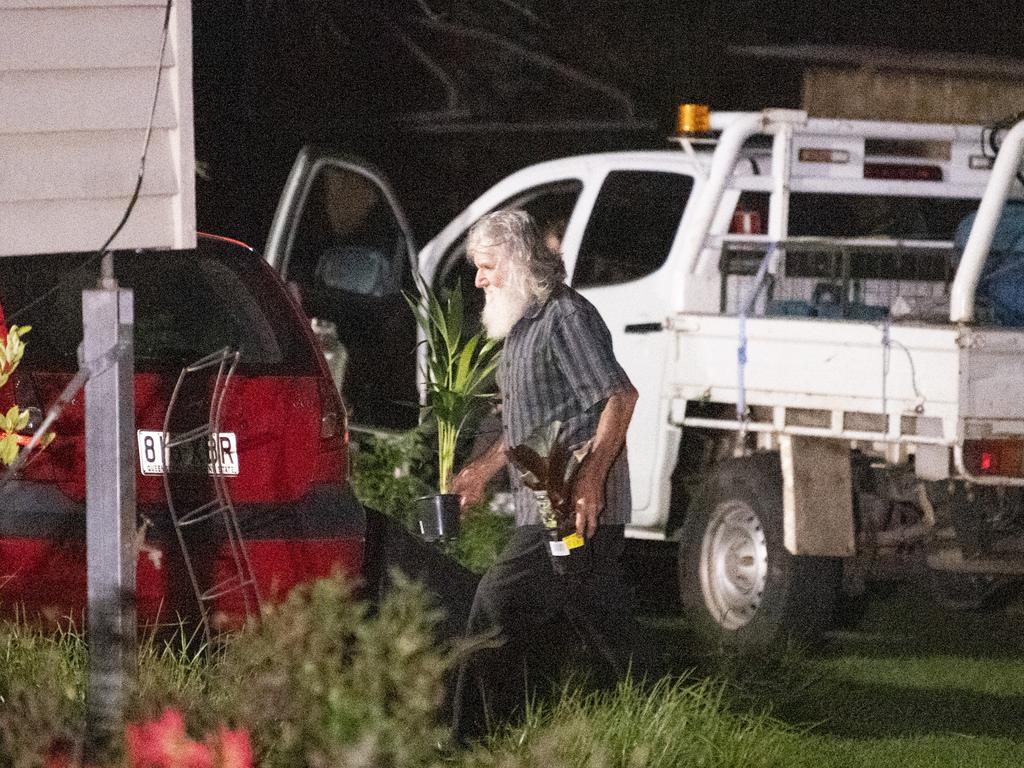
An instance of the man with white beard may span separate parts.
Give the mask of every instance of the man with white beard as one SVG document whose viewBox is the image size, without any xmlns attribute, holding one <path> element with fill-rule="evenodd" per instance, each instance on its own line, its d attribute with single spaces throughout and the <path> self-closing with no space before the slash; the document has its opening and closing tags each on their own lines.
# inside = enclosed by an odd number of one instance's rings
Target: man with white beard
<svg viewBox="0 0 1024 768">
<path fill-rule="evenodd" d="M 524 647 L 561 612 L 596 650 L 614 675 L 621 676 L 628 670 L 633 647 L 634 625 L 620 563 L 631 503 L 624 439 L 638 393 L 614 357 L 610 333 L 593 305 L 564 283 L 565 271 L 560 255 L 546 247 L 532 218 L 521 210 L 488 213 L 473 226 L 467 238 L 467 256 L 477 268 L 475 285 L 486 293 L 482 320 L 489 336 L 505 339 L 497 377 L 502 399 L 502 434 L 493 446 L 454 477 L 451 490 L 462 496 L 463 509 L 481 500 L 487 483 L 507 462 L 507 448 L 521 444 L 533 431 L 557 420 L 563 425 L 560 437 L 568 447 L 594 440 L 578 472 L 571 492 L 577 533 L 585 538 L 590 563 L 585 573 L 556 575 L 549 560 L 547 535 L 540 518 L 534 493 L 511 471 L 517 525 L 511 541 L 478 585 L 467 629 L 470 635 L 496 628 L 503 643 L 499 648 L 478 651 L 460 668 L 453 710 L 455 736 L 464 741 L 480 734 L 484 723 L 502 720 L 526 702 L 523 676 Z"/>
</svg>

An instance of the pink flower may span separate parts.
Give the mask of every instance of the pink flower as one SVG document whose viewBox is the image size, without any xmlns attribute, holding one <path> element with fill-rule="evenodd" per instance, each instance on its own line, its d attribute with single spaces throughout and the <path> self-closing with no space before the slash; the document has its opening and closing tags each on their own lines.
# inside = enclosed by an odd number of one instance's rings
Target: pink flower
<svg viewBox="0 0 1024 768">
<path fill-rule="evenodd" d="M 253 768 L 253 756 L 248 732 L 244 729 L 231 730 L 221 726 L 218 730 L 216 736 L 208 735 L 206 741 L 216 756 L 214 765 L 218 768 Z"/>
<path fill-rule="evenodd" d="M 185 731 L 183 716 L 178 710 L 167 708 L 158 719 L 141 725 L 127 724 L 125 735 L 128 761 L 131 768 L 214 768 L 213 759 L 209 746 L 190 740 Z"/>
</svg>

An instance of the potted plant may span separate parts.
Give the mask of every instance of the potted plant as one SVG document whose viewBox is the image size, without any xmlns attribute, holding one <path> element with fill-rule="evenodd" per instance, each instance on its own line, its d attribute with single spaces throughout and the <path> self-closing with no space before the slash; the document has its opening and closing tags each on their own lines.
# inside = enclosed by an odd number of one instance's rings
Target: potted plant
<svg viewBox="0 0 1024 768">
<path fill-rule="evenodd" d="M 555 572 L 560 575 L 585 570 L 587 566 L 587 551 L 584 538 L 576 532 L 574 511 L 572 507 L 572 491 L 577 471 L 593 445 L 591 439 L 570 449 L 561 438 L 561 422 L 555 421 L 546 427 L 535 430 L 524 442 L 510 449 L 509 458 L 527 487 L 533 490 L 539 509 L 542 523 L 547 531 L 549 555 Z"/>
<path fill-rule="evenodd" d="M 457 533 L 459 514 L 459 497 L 448 492 L 453 472 L 457 443 L 463 427 L 494 395 L 488 388 L 500 354 L 499 341 L 487 338 L 483 329 L 473 334 L 467 333 L 461 287 L 458 283 L 454 288 L 440 296 L 425 285 L 421 285 L 422 299 L 406 296 L 421 331 L 426 348 L 426 414 L 436 425 L 438 468 L 438 493 L 418 499 L 419 529 L 423 537 L 432 540 L 451 538 Z"/>
</svg>

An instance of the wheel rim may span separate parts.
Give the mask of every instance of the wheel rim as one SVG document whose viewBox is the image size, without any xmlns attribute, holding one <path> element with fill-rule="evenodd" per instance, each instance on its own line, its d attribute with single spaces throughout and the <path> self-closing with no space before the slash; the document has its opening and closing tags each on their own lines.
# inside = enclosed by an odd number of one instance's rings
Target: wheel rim
<svg viewBox="0 0 1024 768">
<path fill-rule="evenodd" d="M 765 592 L 767 577 L 767 545 L 761 522 L 749 504 L 732 499 L 716 506 L 707 526 L 701 547 L 700 578 L 704 601 L 716 621 L 725 629 L 736 630 L 750 622 L 760 606 Z"/>
</svg>

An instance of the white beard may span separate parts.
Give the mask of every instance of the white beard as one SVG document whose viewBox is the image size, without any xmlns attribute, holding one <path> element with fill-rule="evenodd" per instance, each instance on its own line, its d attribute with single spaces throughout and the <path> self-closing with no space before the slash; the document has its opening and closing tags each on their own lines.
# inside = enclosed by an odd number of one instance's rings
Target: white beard
<svg viewBox="0 0 1024 768">
<path fill-rule="evenodd" d="M 507 284 L 503 287 L 487 293 L 485 306 L 480 316 L 489 338 L 502 339 L 509 333 L 512 328 L 523 316 L 529 304 L 529 297 L 526 292 L 511 284 Z"/>
</svg>

